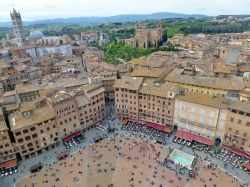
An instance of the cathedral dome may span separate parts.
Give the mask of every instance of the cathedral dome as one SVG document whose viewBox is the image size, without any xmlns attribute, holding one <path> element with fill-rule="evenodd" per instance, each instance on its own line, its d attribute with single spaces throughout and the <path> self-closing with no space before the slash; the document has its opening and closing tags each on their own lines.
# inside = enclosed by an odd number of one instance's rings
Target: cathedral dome
<svg viewBox="0 0 250 187">
<path fill-rule="evenodd" d="M 29 35 L 29 39 L 39 39 L 44 37 L 44 35 L 41 31 L 37 30 L 33 31 L 31 31 Z"/>
</svg>

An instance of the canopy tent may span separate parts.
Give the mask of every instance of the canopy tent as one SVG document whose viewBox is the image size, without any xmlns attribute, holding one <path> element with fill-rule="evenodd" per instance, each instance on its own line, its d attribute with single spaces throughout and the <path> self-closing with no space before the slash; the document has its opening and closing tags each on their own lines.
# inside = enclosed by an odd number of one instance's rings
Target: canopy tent
<svg viewBox="0 0 250 187">
<path fill-rule="evenodd" d="M 172 128 L 169 126 L 167 126 L 151 122 L 149 122 L 142 120 L 130 118 L 127 120 L 131 121 L 135 121 L 134 122 L 140 123 L 153 128 L 161 131 L 168 132 L 168 133 L 172 131 Z"/>
<path fill-rule="evenodd" d="M 190 141 L 194 140 L 193 139 L 193 134 L 182 130 L 177 130 L 176 135 L 177 137 Z"/>
<path fill-rule="evenodd" d="M 249 162 L 243 165 L 243 167 L 247 169 L 249 172 L 250 170 L 250 163 Z"/>
<path fill-rule="evenodd" d="M 240 156 L 246 157 L 246 158 L 250 159 L 250 154 L 243 152 L 235 148 L 230 147 L 225 145 L 222 145 L 223 148 L 232 152 L 235 154 L 236 154 Z"/>
<path fill-rule="evenodd" d="M 168 133 L 171 133 L 173 129 L 172 128 L 171 126 L 165 126 L 164 131 Z"/>
<path fill-rule="evenodd" d="M 9 168 L 13 168 L 17 166 L 17 160 L 15 159 L 11 159 L 13 160 L 10 160 L 0 163 L 0 168 L 9 169 Z"/>
<path fill-rule="evenodd" d="M 190 141 L 195 141 L 208 145 L 213 145 L 213 140 L 210 139 L 199 135 L 195 134 L 182 130 L 177 130 L 176 135 L 177 137 Z"/>
<path fill-rule="evenodd" d="M 128 119 L 124 119 L 122 123 L 124 125 L 128 125 L 126 124 L 130 121 Z"/>
<path fill-rule="evenodd" d="M 194 134 L 193 136 L 193 140 L 207 145 L 211 145 L 209 146 L 213 145 L 214 141 L 213 143 L 213 140 L 210 139 L 199 135 Z"/>
<path fill-rule="evenodd" d="M 63 141 L 65 141 L 65 142 L 70 140 L 71 139 L 76 137 L 80 135 L 81 133 L 82 132 L 78 131 L 74 133 L 73 133 L 70 135 L 64 138 Z"/>
</svg>

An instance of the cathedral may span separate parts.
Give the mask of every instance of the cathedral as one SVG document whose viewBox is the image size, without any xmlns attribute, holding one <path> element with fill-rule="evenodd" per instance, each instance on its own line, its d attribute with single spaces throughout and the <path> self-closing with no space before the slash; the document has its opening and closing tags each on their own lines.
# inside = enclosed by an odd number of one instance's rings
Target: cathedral
<svg viewBox="0 0 250 187">
<path fill-rule="evenodd" d="M 9 35 L 6 35 L 6 38 L 3 39 L 3 48 L 6 48 L 8 42 L 8 46 L 10 49 L 10 54 L 13 56 L 20 58 L 31 57 L 32 59 L 33 64 L 36 64 L 37 59 L 44 56 L 54 54 L 59 54 L 63 56 L 72 56 L 72 50 L 71 41 L 69 37 L 65 35 L 63 36 L 51 36 L 49 37 L 44 35 L 41 31 L 37 30 L 33 27 L 28 37 L 24 37 L 23 32 L 23 25 L 21 16 L 20 12 L 17 12 L 14 8 L 13 10 L 10 14 L 14 30 L 14 34 L 15 38 L 11 39 L 10 40 Z"/>
</svg>

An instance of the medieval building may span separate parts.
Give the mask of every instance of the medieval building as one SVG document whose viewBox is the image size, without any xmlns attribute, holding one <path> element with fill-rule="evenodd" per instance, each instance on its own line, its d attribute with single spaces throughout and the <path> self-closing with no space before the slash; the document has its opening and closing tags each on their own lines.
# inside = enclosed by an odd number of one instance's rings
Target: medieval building
<svg viewBox="0 0 250 187">
<path fill-rule="evenodd" d="M 163 32 L 162 25 L 160 24 L 158 24 L 157 28 L 153 29 L 148 29 L 140 27 L 136 29 L 133 46 L 135 47 L 146 48 L 154 47 L 158 47 L 160 42 L 162 41 L 163 37 Z"/>
</svg>

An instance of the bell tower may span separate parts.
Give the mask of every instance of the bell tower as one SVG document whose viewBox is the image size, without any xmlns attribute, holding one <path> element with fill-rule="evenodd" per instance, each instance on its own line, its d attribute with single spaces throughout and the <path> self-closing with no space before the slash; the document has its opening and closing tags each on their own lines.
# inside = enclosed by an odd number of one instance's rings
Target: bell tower
<svg viewBox="0 0 250 187">
<path fill-rule="evenodd" d="M 12 13 L 11 11 L 10 14 L 12 22 L 14 28 L 14 32 L 17 42 L 18 46 L 22 46 L 24 40 L 23 37 L 23 26 L 22 19 L 19 11 L 18 13 L 14 8 Z"/>
</svg>

